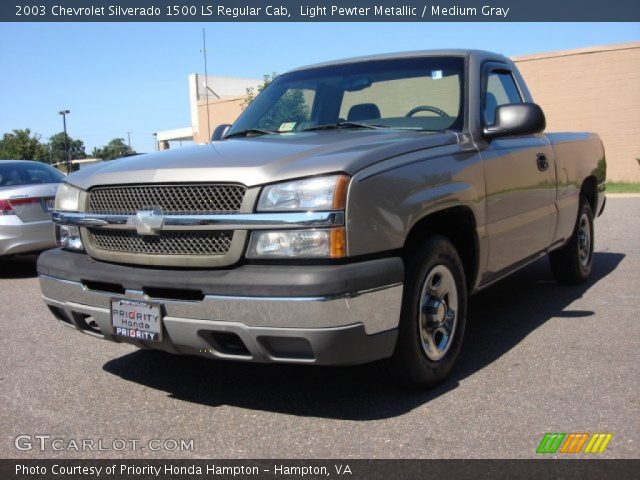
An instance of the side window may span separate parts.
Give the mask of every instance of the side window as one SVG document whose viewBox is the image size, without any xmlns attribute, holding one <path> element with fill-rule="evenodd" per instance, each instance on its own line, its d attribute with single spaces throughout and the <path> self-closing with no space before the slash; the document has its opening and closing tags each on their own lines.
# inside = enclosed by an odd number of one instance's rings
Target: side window
<svg viewBox="0 0 640 480">
<path fill-rule="evenodd" d="M 488 124 L 492 124 L 495 120 L 495 111 L 498 106 L 507 104 L 520 103 L 523 101 L 514 79 L 510 72 L 494 70 L 490 72 L 487 78 L 487 83 L 484 104 L 484 109 L 485 119 Z"/>
</svg>

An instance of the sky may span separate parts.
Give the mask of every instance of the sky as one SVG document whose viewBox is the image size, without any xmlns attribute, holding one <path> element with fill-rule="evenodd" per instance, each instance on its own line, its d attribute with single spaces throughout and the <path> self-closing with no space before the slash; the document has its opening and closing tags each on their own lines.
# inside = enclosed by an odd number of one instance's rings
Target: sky
<svg viewBox="0 0 640 480">
<path fill-rule="evenodd" d="M 208 74 L 257 78 L 272 72 L 282 73 L 294 67 L 328 60 L 376 53 L 437 48 L 474 48 L 496 51 L 509 56 L 590 46 L 640 41 L 640 23 L 294 23 L 82 23 L 0 24 L 0 134 L 19 128 L 29 128 L 45 139 L 62 130 L 62 117 L 56 113 L 62 109 L 70 109 L 67 122 L 69 136 L 84 140 L 87 153 L 116 137 L 126 138 L 130 131 L 132 148 L 139 152 L 154 151 L 153 132 L 190 126 L 188 73 L 203 73 L 202 28 L 207 30 Z"/>
</svg>

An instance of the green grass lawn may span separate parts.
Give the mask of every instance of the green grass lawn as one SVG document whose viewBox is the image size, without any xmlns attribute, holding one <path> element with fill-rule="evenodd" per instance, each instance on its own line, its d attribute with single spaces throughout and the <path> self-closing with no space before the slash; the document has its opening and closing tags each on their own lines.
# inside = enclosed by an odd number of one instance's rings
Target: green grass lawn
<svg viewBox="0 0 640 480">
<path fill-rule="evenodd" d="M 606 193 L 640 193 L 640 183 L 615 182 L 606 182 Z"/>
</svg>

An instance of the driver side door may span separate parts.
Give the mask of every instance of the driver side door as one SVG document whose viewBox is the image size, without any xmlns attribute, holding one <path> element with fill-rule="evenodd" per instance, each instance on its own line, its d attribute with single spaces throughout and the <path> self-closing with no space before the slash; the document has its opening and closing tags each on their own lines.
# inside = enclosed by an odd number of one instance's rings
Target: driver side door
<svg viewBox="0 0 640 480">
<path fill-rule="evenodd" d="M 489 240 L 489 257 L 484 280 L 489 281 L 494 277 L 506 272 L 531 258 L 548 247 L 552 240 L 555 226 L 554 183 L 555 179 L 553 153 L 550 143 L 543 134 L 531 134 L 495 138 L 487 142 L 481 150 L 486 184 L 486 230 Z M 488 64 L 483 71 L 483 104 L 486 125 L 495 121 L 495 109 L 500 105 L 523 102 L 524 98 L 512 72 L 507 64 Z"/>
</svg>

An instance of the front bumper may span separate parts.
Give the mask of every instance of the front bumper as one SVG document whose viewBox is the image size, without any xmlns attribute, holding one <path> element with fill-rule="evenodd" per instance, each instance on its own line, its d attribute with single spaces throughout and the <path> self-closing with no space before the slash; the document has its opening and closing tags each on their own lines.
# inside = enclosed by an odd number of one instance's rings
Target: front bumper
<svg viewBox="0 0 640 480">
<path fill-rule="evenodd" d="M 395 347 L 402 297 L 403 264 L 400 258 L 391 258 L 341 265 L 303 266 L 244 265 L 230 270 L 171 270 L 124 266 L 97 261 L 84 254 L 68 252 L 59 249 L 43 253 L 37 263 L 44 300 L 62 322 L 88 334 L 115 341 L 125 341 L 141 347 L 159 349 L 175 353 L 260 362 L 311 363 L 329 365 L 360 364 L 390 356 Z M 164 309 L 164 335 L 161 343 L 132 340 L 112 336 L 109 299 L 119 297 L 160 302 Z"/>
<path fill-rule="evenodd" d="M 15 215 L 0 216 L 0 256 L 24 253 L 34 252 L 52 248 L 56 246 L 54 228 L 52 221 L 48 220 L 24 223 Z"/>
</svg>

